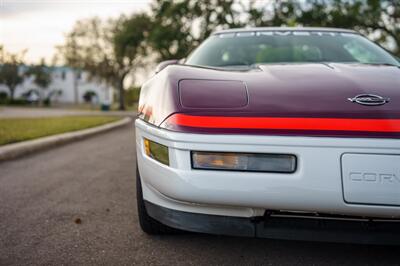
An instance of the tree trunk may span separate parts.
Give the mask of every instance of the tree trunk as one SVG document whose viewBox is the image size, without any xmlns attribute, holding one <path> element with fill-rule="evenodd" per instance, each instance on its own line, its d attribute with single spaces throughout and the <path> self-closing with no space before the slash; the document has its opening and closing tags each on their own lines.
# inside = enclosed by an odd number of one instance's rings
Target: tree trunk
<svg viewBox="0 0 400 266">
<path fill-rule="evenodd" d="M 75 68 L 73 71 L 73 84 L 74 98 L 74 102 L 76 105 L 79 104 L 79 100 L 78 95 L 79 95 L 78 88 L 78 72 Z"/>
<path fill-rule="evenodd" d="M 118 82 L 119 101 L 119 110 L 123 111 L 124 109 L 125 111 L 125 103 L 124 90 L 123 85 L 124 77 L 122 77 Z"/>
<path fill-rule="evenodd" d="M 15 88 L 16 87 L 9 87 L 10 96 L 10 100 L 13 101 L 14 100 Z"/>
</svg>

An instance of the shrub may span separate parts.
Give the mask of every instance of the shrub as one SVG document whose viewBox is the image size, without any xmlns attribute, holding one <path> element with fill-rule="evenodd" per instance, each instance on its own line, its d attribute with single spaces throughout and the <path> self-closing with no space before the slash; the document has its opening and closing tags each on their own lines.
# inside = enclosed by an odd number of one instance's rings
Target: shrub
<svg viewBox="0 0 400 266">
<path fill-rule="evenodd" d="M 97 96 L 96 92 L 92 91 L 88 90 L 90 91 L 86 91 L 83 96 L 84 101 L 87 103 L 93 102 L 92 101 L 95 96 L 96 98 Z"/>
<path fill-rule="evenodd" d="M 30 104 L 28 100 L 21 98 L 17 99 L 15 99 L 8 101 L 8 104 L 11 105 L 26 105 Z"/>
<path fill-rule="evenodd" d="M 4 104 L 8 102 L 8 94 L 5 92 L 1 91 L 0 94 L 0 104 Z"/>
<path fill-rule="evenodd" d="M 50 97 L 48 97 L 44 99 L 43 104 L 45 106 L 50 106 L 51 105 L 51 101 Z"/>
</svg>

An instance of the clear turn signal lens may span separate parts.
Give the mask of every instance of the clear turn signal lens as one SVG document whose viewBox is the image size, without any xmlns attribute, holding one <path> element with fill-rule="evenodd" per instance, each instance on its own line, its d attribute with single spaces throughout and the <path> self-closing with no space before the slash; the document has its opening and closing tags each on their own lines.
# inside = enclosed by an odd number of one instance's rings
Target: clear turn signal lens
<svg viewBox="0 0 400 266">
<path fill-rule="evenodd" d="M 247 153 L 212 152 L 204 152 L 194 151 L 192 154 L 192 169 L 215 170 L 225 170 L 259 172 L 290 173 L 295 172 L 297 160 L 295 155 L 275 154 Z"/>
</svg>

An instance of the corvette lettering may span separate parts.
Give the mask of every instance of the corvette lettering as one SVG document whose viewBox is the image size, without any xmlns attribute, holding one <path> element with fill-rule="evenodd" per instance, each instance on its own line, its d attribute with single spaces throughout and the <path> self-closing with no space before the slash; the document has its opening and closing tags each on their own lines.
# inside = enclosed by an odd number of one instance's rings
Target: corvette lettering
<svg viewBox="0 0 400 266">
<path fill-rule="evenodd" d="M 293 36 L 291 35 L 300 36 L 336 36 L 340 35 L 345 36 L 349 35 L 347 33 L 337 32 L 315 31 L 293 31 L 287 30 L 289 31 L 259 31 L 253 32 L 255 31 L 249 31 L 233 33 L 225 33 L 219 34 L 219 37 L 222 38 L 245 37 L 256 36 L 258 37 L 265 36 Z"/>
<path fill-rule="evenodd" d="M 350 172 L 349 175 L 349 179 L 354 182 L 362 182 L 381 183 L 400 183 L 400 175 L 393 173 L 388 173 L 368 172 Z"/>
</svg>

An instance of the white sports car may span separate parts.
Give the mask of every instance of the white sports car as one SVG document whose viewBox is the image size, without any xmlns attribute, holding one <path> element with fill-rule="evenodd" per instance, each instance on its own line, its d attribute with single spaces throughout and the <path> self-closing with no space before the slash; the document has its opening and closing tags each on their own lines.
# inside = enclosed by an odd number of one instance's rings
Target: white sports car
<svg viewBox="0 0 400 266">
<path fill-rule="evenodd" d="M 356 32 L 348 30 L 324 28 L 255 28 L 218 31 L 211 36 L 183 61 L 173 60 L 161 63 L 154 76 L 142 86 L 139 105 L 139 115 L 136 121 L 137 171 L 137 195 L 139 218 L 142 229 L 149 234 L 169 233 L 179 230 L 240 236 L 367 243 L 400 244 L 400 65 L 395 57 Z"/>
</svg>

